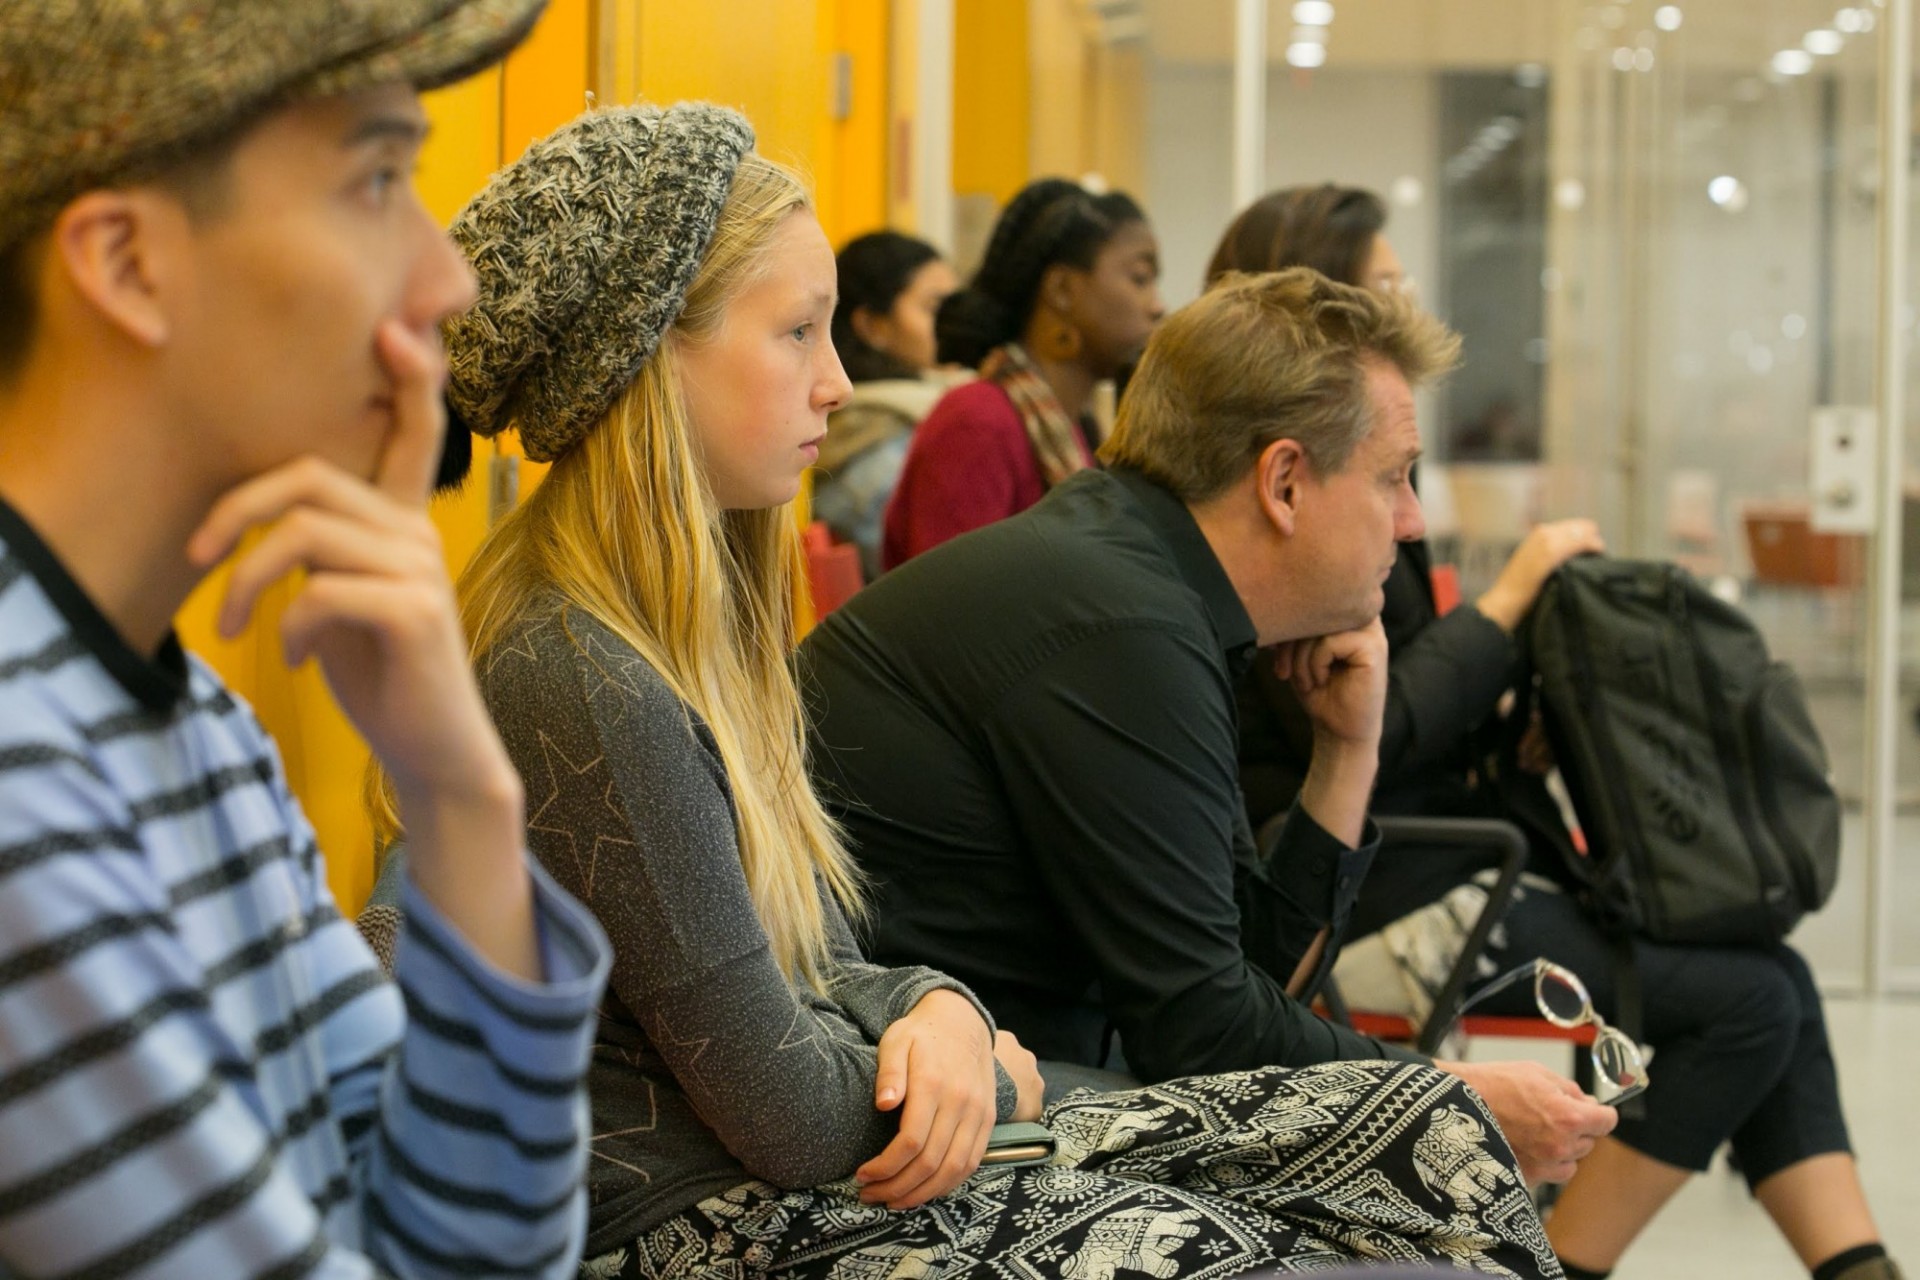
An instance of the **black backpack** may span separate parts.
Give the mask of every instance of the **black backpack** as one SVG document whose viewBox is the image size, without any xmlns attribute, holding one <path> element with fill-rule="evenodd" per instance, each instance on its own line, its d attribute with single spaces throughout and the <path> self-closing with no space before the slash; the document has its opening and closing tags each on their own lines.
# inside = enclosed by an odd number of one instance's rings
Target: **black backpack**
<svg viewBox="0 0 1920 1280">
<path fill-rule="evenodd" d="M 1548 579 L 1520 640 L 1531 675 L 1520 687 L 1538 696 L 1551 745 L 1580 821 L 1590 854 L 1568 858 L 1591 911 L 1613 929 L 1664 942 L 1760 945 L 1778 940 L 1829 899 L 1838 871 L 1841 814 L 1826 755 L 1793 670 L 1770 659 L 1760 633 L 1739 610 L 1709 594 L 1688 572 L 1670 564 L 1586 556 L 1571 561 Z"/>
</svg>

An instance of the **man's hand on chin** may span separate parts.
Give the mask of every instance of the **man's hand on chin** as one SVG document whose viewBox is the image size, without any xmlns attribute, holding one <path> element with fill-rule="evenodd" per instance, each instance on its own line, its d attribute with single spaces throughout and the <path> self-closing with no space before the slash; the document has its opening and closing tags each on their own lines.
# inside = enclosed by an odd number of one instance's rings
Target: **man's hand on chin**
<svg viewBox="0 0 1920 1280">
<path fill-rule="evenodd" d="M 1290 682 L 1314 729 L 1312 761 L 1299 802 L 1323 829 L 1351 847 L 1359 844 L 1376 773 L 1387 686 L 1387 642 L 1377 617 L 1362 628 L 1280 644 L 1274 651 L 1274 672 L 1280 678 Z"/>
</svg>

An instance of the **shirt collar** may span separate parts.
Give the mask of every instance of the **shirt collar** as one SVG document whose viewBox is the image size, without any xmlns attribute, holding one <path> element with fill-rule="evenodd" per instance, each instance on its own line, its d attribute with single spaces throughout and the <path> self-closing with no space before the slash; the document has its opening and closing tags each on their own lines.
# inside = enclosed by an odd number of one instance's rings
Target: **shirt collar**
<svg viewBox="0 0 1920 1280">
<path fill-rule="evenodd" d="M 1201 598 L 1232 674 L 1237 678 L 1257 648 L 1257 632 L 1242 601 L 1188 508 L 1172 492 L 1134 469 L 1118 467 L 1108 470 L 1140 508 L 1167 547 L 1180 579 Z"/>
<path fill-rule="evenodd" d="M 189 685 L 189 668 L 177 634 L 170 629 L 154 657 L 145 657 L 131 648 L 26 519 L 0 498 L 0 543 L 13 555 L 18 556 L 78 640 L 132 698 L 150 711 L 166 712 L 186 697 Z"/>
</svg>

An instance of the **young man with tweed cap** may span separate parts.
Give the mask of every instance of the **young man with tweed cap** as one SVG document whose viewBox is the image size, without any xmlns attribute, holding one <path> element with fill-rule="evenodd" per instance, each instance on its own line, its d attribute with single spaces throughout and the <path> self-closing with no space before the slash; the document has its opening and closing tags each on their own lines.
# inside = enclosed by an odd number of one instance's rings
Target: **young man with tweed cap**
<svg viewBox="0 0 1920 1280">
<path fill-rule="evenodd" d="M 438 324 L 473 299 L 471 274 L 418 202 L 408 177 L 426 130 L 417 92 L 496 61 L 530 29 L 543 0 L 303 0 L 209 5 L 188 0 L 0 0 L 0 527 L 0 1276 L 570 1275 L 581 1243 L 585 1066 L 608 957 L 595 923 L 525 859 L 521 789 L 464 666 L 464 646 L 425 500 L 442 444 Z M 319 854 L 264 731 L 210 670 L 183 654 L 170 619 L 200 578 L 238 547 L 220 625 L 237 633 L 265 589 L 302 571 L 280 635 L 289 661 L 318 658 L 334 693 L 392 773 L 414 854 L 394 990 L 330 899 Z"/>
</svg>

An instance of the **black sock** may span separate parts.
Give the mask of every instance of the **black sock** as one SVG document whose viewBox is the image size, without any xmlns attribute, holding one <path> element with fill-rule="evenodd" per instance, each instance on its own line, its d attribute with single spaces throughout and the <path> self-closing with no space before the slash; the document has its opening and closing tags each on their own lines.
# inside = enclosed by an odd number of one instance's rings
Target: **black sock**
<svg viewBox="0 0 1920 1280">
<path fill-rule="evenodd" d="M 1852 1268 L 1861 1264 L 1889 1258 L 1882 1243 L 1874 1242 L 1851 1248 L 1831 1257 L 1814 1268 L 1812 1272 L 1813 1280 L 1838 1280 Z M 1883 1269 L 1867 1273 L 1868 1275 L 1897 1274 Z"/>
<path fill-rule="evenodd" d="M 1581 1268 L 1562 1259 L 1562 1266 L 1567 1280 L 1605 1280 L 1612 1273 L 1609 1271 L 1595 1271 Z M 1818 1280 L 1827 1280 L 1824 1276 Z"/>
</svg>

